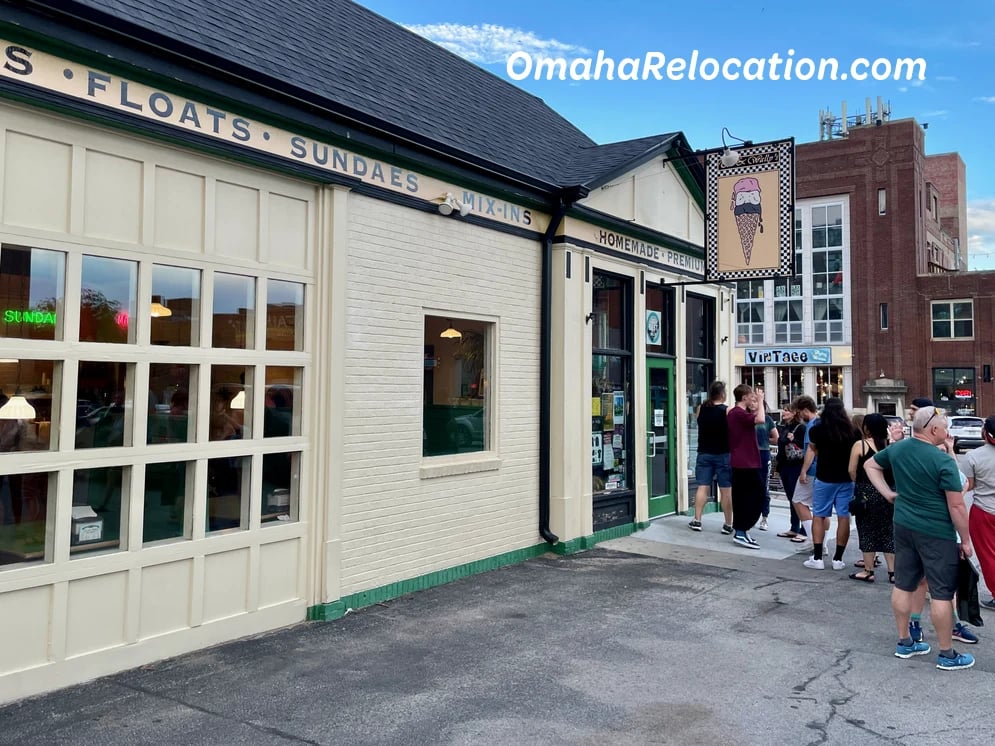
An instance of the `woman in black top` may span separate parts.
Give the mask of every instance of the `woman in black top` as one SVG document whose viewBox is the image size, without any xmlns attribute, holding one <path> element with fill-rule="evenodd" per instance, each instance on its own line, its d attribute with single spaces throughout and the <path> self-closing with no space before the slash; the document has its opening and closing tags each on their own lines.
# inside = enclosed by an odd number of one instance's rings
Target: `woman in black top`
<svg viewBox="0 0 995 746">
<path fill-rule="evenodd" d="M 796 484 L 800 474 L 804 455 L 805 424 L 789 406 L 782 410 L 782 421 L 776 426 L 779 433 L 776 465 L 780 479 L 790 506 L 791 520 L 790 530 L 777 534 L 781 537 L 794 539 L 798 538 L 800 543 L 806 535 L 805 531 L 800 522 L 793 499 Z"/>
<path fill-rule="evenodd" d="M 894 583 L 894 559 L 893 504 L 884 498 L 870 482 L 864 470 L 864 464 L 888 444 L 888 423 L 882 414 L 870 413 L 863 420 L 863 438 L 852 446 L 848 471 L 855 484 L 854 499 L 851 503 L 851 510 L 856 519 L 860 549 L 863 553 L 864 569 L 848 576 L 853 579 L 874 583 L 874 564 L 877 551 L 883 553 L 887 564 L 889 580 Z M 885 470 L 885 479 L 893 489 L 894 481 L 890 470 Z"/>
</svg>

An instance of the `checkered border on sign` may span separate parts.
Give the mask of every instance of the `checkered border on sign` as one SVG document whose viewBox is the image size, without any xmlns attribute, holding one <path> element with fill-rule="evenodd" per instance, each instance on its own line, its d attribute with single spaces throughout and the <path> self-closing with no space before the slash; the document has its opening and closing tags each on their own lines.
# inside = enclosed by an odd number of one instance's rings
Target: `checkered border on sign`
<svg viewBox="0 0 995 746">
<path fill-rule="evenodd" d="M 739 165 L 723 169 L 720 164 L 721 152 L 710 153 L 706 158 L 706 280 L 737 280 L 762 279 L 783 275 L 791 275 L 793 270 L 794 210 L 794 138 L 787 140 L 770 142 L 737 149 L 741 161 L 753 155 L 776 153 L 779 187 L 778 224 L 779 238 L 779 266 L 775 268 L 746 269 L 718 273 L 718 176 L 746 176 L 773 170 L 769 164 Z"/>
</svg>

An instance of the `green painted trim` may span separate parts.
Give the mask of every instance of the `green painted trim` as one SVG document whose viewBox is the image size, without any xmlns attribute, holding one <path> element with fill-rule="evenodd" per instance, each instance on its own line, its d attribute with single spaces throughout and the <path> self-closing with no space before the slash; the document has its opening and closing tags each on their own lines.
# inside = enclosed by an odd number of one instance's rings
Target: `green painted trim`
<svg viewBox="0 0 995 746">
<path fill-rule="evenodd" d="M 493 570 L 540 556 L 550 551 L 550 545 L 546 543 L 537 545 L 423 575 L 343 597 L 337 601 L 312 606 L 308 610 L 307 619 L 311 621 L 329 621 L 343 617 L 348 611 L 395 599 L 401 596 L 445 584 L 469 576 Z"/>
<path fill-rule="evenodd" d="M 552 547 L 552 551 L 557 554 L 565 555 L 587 550 L 595 547 L 598 543 L 631 535 L 634 532 L 651 525 L 647 522 L 626 524 L 602 530 L 587 536 L 581 537 L 564 542 L 559 542 Z"/>
</svg>

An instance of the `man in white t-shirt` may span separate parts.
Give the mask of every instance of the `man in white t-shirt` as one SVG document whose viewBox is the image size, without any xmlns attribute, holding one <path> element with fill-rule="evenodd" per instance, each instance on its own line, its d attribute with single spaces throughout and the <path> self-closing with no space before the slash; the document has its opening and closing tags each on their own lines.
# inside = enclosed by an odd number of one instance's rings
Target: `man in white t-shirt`
<svg viewBox="0 0 995 746">
<path fill-rule="evenodd" d="M 987 587 L 995 593 L 995 416 L 989 416 L 985 421 L 982 432 L 986 445 L 969 452 L 961 466 L 963 472 L 968 479 L 967 490 L 974 490 L 973 502 L 969 515 L 969 530 Z M 985 607 L 992 608 L 986 602 Z"/>
</svg>

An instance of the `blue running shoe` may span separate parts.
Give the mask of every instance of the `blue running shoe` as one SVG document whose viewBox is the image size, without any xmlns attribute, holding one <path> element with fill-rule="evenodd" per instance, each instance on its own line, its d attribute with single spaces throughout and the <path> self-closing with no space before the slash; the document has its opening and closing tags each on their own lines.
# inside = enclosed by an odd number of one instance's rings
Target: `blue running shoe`
<svg viewBox="0 0 995 746">
<path fill-rule="evenodd" d="M 913 621 L 915 620 L 909 622 L 909 631 L 911 639 L 915 642 L 922 642 L 924 638 L 923 631 L 919 621 Z"/>
<path fill-rule="evenodd" d="M 979 637 L 966 627 L 962 622 L 958 622 L 953 629 L 952 635 L 953 639 L 968 644 L 977 644 L 979 641 Z"/>
<path fill-rule="evenodd" d="M 910 645 L 905 645 L 900 642 L 896 644 L 895 656 L 900 658 L 907 659 L 915 656 L 927 654 L 931 652 L 930 646 L 926 643 L 919 641 L 913 641 Z"/>
<path fill-rule="evenodd" d="M 943 670 L 958 670 L 973 667 L 975 660 L 973 656 L 969 654 L 959 654 L 954 650 L 954 657 L 947 657 L 942 654 L 938 656 L 936 668 Z"/>
</svg>

